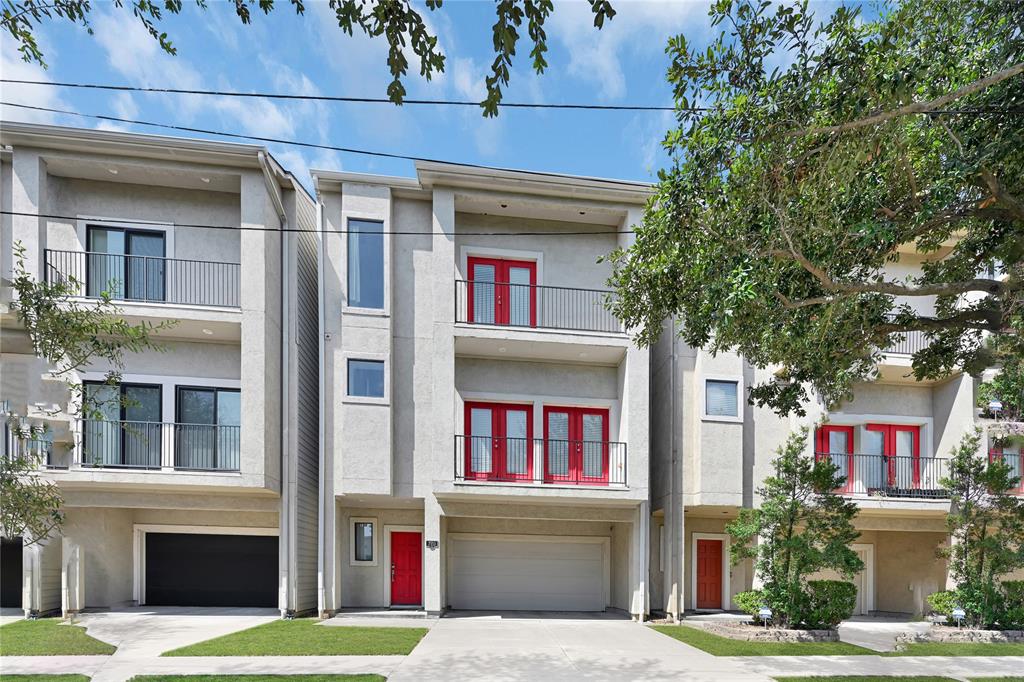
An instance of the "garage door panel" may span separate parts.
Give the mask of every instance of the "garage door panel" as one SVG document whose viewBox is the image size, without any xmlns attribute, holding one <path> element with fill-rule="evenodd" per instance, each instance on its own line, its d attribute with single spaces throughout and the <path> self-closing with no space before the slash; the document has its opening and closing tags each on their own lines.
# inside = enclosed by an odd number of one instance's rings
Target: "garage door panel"
<svg viewBox="0 0 1024 682">
<path fill-rule="evenodd" d="M 558 538 L 554 541 L 504 538 L 454 538 L 450 542 L 448 570 L 450 602 L 455 609 L 531 610 L 599 611 L 606 607 L 605 543 L 575 538 Z"/>
<path fill-rule="evenodd" d="M 179 533 L 146 533 L 145 600 L 148 605 L 272 607 L 277 606 L 278 538 L 273 536 L 195 534 Z"/>
</svg>

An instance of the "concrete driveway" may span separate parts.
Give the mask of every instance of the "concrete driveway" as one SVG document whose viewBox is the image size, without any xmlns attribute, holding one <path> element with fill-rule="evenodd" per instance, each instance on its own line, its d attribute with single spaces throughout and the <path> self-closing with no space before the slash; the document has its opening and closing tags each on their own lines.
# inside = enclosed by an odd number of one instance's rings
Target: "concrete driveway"
<svg viewBox="0 0 1024 682">
<path fill-rule="evenodd" d="M 490 615 L 459 612 L 440 618 L 416 649 L 389 676 L 389 682 L 418 682 L 422 680 L 494 681 L 577 680 L 593 681 L 670 679 L 681 680 L 766 680 L 771 679 L 743 669 L 735 662 L 712 656 L 615 614 L 553 614 L 507 613 Z"/>
<path fill-rule="evenodd" d="M 117 610 L 81 614 L 75 618 L 75 624 L 84 626 L 90 636 L 118 647 L 115 657 L 146 657 L 157 656 L 167 651 L 273 621 L 280 617 L 277 609 L 256 608 L 131 607 Z"/>
</svg>

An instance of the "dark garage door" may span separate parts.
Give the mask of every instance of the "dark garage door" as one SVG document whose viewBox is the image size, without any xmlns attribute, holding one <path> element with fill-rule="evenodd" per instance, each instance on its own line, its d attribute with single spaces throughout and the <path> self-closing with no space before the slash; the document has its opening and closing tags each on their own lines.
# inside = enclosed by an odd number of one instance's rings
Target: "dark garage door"
<svg viewBox="0 0 1024 682">
<path fill-rule="evenodd" d="M 145 537 L 146 605 L 277 607 L 278 537 L 272 536 L 147 533 Z"/>
<path fill-rule="evenodd" d="M 22 542 L 20 538 L 12 539 L 3 538 L 0 542 L 0 607 L 11 608 L 20 608 L 22 604 Z"/>
</svg>

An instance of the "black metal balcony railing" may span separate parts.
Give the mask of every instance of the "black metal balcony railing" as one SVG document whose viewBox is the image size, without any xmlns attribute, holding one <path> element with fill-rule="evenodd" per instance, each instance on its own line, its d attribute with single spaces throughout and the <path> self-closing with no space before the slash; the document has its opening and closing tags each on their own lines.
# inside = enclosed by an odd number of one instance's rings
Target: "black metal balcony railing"
<svg viewBox="0 0 1024 682">
<path fill-rule="evenodd" d="M 199 306 L 240 307 L 240 265 L 235 263 L 189 260 L 144 256 L 110 254 L 93 252 L 46 250 L 45 276 L 49 283 L 74 280 L 78 286 L 80 296 L 98 298 L 104 292 L 108 292 L 113 299 L 126 301 L 166 303 Z"/>
<path fill-rule="evenodd" d="M 186 470 L 238 472 L 240 462 L 240 426 L 234 425 L 187 424 L 128 421 L 82 420 L 81 450 L 77 460 L 82 467 L 155 469 L 166 468 Z"/>
<path fill-rule="evenodd" d="M 911 498 L 942 499 L 948 497 L 948 493 L 939 482 L 948 475 L 948 458 L 920 457 L 873 454 L 819 453 L 815 456 L 820 459 L 830 458 L 839 470 L 839 474 L 845 477 L 845 484 L 839 490 L 842 494 Z"/>
<path fill-rule="evenodd" d="M 623 332 L 622 324 L 605 305 L 614 293 L 600 290 L 495 282 L 455 280 L 455 321 L 479 325 L 616 333 Z"/>
<path fill-rule="evenodd" d="M 884 353 L 892 355 L 903 355 L 910 356 L 925 348 L 931 343 L 924 331 L 910 331 L 901 333 L 902 339 L 893 343 L 884 349 Z M 895 315 L 888 315 L 887 318 L 891 321 L 895 319 Z"/>
<path fill-rule="evenodd" d="M 627 466 L 626 443 L 606 441 L 580 441 L 456 435 L 454 453 L 455 480 L 461 482 L 468 481 L 590 486 L 625 486 Z"/>
</svg>

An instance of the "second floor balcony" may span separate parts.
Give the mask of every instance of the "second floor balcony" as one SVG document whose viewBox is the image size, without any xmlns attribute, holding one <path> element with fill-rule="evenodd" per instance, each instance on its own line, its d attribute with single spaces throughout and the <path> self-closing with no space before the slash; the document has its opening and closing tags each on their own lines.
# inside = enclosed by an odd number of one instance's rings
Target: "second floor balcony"
<svg viewBox="0 0 1024 682">
<path fill-rule="evenodd" d="M 844 485 L 836 491 L 844 495 L 892 498 L 947 499 L 949 495 L 940 483 L 949 474 L 949 459 L 943 458 L 837 452 L 839 453 L 820 452 L 815 454 L 818 460 L 831 460 L 845 480 Z"/>
<path fill-rule="evenodd" d="M 106 292 L 113 300 L 153 304 L 169 304 L 231 308 L 240 308 L 240 263 L 177 259 L 154 256 L 86 251 L 71 251 L 47 249 L 45 253 L 45 275 L 47 283 L 72 282 L 78 296 L 98 299 Z"/>
<path fill-rule="evenodd" d="M 198 424 L 116 420 L 82 420 L 72 467 L 118 469 L 238 472 L 240 465 L 240 426 L 223 424 Z"/>
<path fill-rule="evenodd" d="M 506 281 L 479 278 L 471 280 L 455 280 L 455 322 L 466 324 L 523 329 L 540 329 L 618 334 L 624 331 L 621 323 L 606 306 L 614 293 L 604 290 L 538 285 L 526 277 L 519 281 L 510 276 Z"/>
<path fill-rule="evenodd" d="M 523 438 L 468 435 L 456 435 L 454 453 L 455 482 L 468 482 L 573 486 L 626 487 L 626 443 L 596 440 L 568 440 L 549 438 Z"/>
</svg>

